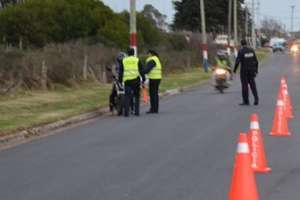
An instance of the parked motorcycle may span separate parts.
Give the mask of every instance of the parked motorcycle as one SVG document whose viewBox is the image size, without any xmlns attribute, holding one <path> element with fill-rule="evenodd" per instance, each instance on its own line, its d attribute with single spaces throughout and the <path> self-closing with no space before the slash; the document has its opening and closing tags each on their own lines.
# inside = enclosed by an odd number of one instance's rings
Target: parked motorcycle
<svg viewBox="0 0 300 200">
<path fill-rule="evenodd" d="M 121 116 L 123 113 L 124 107 L 125 93 L 125 89 L 123 84 L 119 82 L 118 78 L 114 75 L 112 76 L 113 80 L 112 85 L 112 89 L 111 93 L 109 97 L 109 108 L 112 113 L 116 112 L 118 116 Z M 134 106 L 133 97 L 130 102 L 130 112 L 133 113 L 134 111 Z"/>
<path fill-rule="evenodd" d="M 113 80 L 112 85 L 113 85 L 111 94 L 109 100 L 109 106 L 110 110 L 113 114 L 114 110 L 119 116 L 122 115 L 123 111 L 124 104 L 125 92 L 123 84 L 119 82 L 117 78 L 113 75 Z"/>
</svg>

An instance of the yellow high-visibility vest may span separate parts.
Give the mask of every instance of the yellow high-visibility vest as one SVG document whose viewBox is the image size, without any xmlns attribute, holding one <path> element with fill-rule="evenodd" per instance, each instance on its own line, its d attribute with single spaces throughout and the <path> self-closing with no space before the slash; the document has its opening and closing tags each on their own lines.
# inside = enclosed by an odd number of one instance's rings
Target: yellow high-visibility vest
<svg viewBox="0 0 300 200">
<path fill-rule="evenodd" d="M 228 68 L 229 66 L 229 65 L 226 60 L 222 60 L 218 58 L 216 58 L 217 65 L 222 68 Z"/>
<path fill-rule="evenodd" d="M 123 59 L 123 61 L 124 72 L 123 73 L 123 82 L 130 80 L 133 80 L 139 77 L 139 70 L 138 68 L 139 58 L 138 58 L 135 56 L 130 56 Z"/>
<path fill-rule="evenodd" d="M 160 61 L 158 57 L 156 56 L 152 56 L 148 58 L 147 57 L 146 63 L 150 62 L 152 59 L 155 63 L 155 67 L 149 72 L 148 77 L 150 79 L 162 79 L 162 66 Z"/>
</svg>

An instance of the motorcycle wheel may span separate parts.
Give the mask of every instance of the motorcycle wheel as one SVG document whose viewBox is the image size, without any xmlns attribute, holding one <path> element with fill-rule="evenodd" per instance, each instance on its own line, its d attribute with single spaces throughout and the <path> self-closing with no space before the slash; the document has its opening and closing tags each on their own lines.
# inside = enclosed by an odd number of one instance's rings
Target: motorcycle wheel
<svg viewBox="0 0 300 200">
<path fill-rule="evenodd" d="M 224 92 L 225 88 L 223 84 L 224 83 L 219 83 L 218 87 L 217 85 L 216 88 L 222 95 Z"/>
<path fill-rule="evenodd" d="M 124 100 L 124 95 L 119 95 L 117 98 L 117 103 L 116 108 L 118 116 L 121 116 L 123 114 Z"/>
</svg>

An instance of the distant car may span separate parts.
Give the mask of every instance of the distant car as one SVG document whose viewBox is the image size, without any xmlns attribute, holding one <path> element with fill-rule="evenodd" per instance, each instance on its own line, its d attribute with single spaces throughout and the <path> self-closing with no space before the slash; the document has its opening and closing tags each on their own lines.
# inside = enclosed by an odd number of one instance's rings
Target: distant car
<svg viewBox="0 0 300 200">
<path fill-rule="evenodd" d="M 272 49 L 273 53 L 278 52 L 284 52 L 285 48 L 281 43 L 276 43 L 272 45 Z"/>
<path fill-rule="evenodd" d="M 298 53 L 300 52 L 300 42 L 295 42 L 291 45 L 290 49 L 291 53 L 295 53 L 293 54 Z"/>
</svg>

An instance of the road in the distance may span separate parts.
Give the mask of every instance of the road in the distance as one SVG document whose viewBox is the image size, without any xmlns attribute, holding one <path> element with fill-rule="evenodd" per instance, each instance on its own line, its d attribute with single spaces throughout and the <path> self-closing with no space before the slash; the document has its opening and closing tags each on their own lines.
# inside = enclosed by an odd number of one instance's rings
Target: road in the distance
<svg viewBox="0 0 300 200">
<path fill-rule="evenodd" d="M 261 101 L 258 107 L 241 107 L 237 104 L 241 102 L 239 80 L 235 81 L 233 86 L 223 95 L 218 94 L 208 85 L 204 85 L 192 91 L 163 100 L 161 104 L 161 115 L 143 115 L 139 118 L 133 117 L 128 119 L 115 117 L 104 118 L 82 126 L 67 130 L 62 133 L 25 144 L 0 152 L 0 200 L 208 200 L 227 199 L 228 192 L 230 185 L 238 132 L 247 131 L 249 124 L 249 115 L 254 112 L 258 113 L 261 119 L 261 127 L 265 135 L 267 157 L 273 172 L 267 175 L 258 175 L 257 180 L 261 199 L 276 200 L 299 200 L 300 176 L 300 132 L 299 127 L 300 101 L 300 60 L 287 55 L 272 55 L 265 63 L 257 78 Z M 273 116 L 280 78 L 284 74 L 288 75 L 289 90 L 292 96 L 296 118 L 289 124 L 293 136 L 289 138 L 273 138 L 266 135 L 271 129 Z"/>
</svg>

